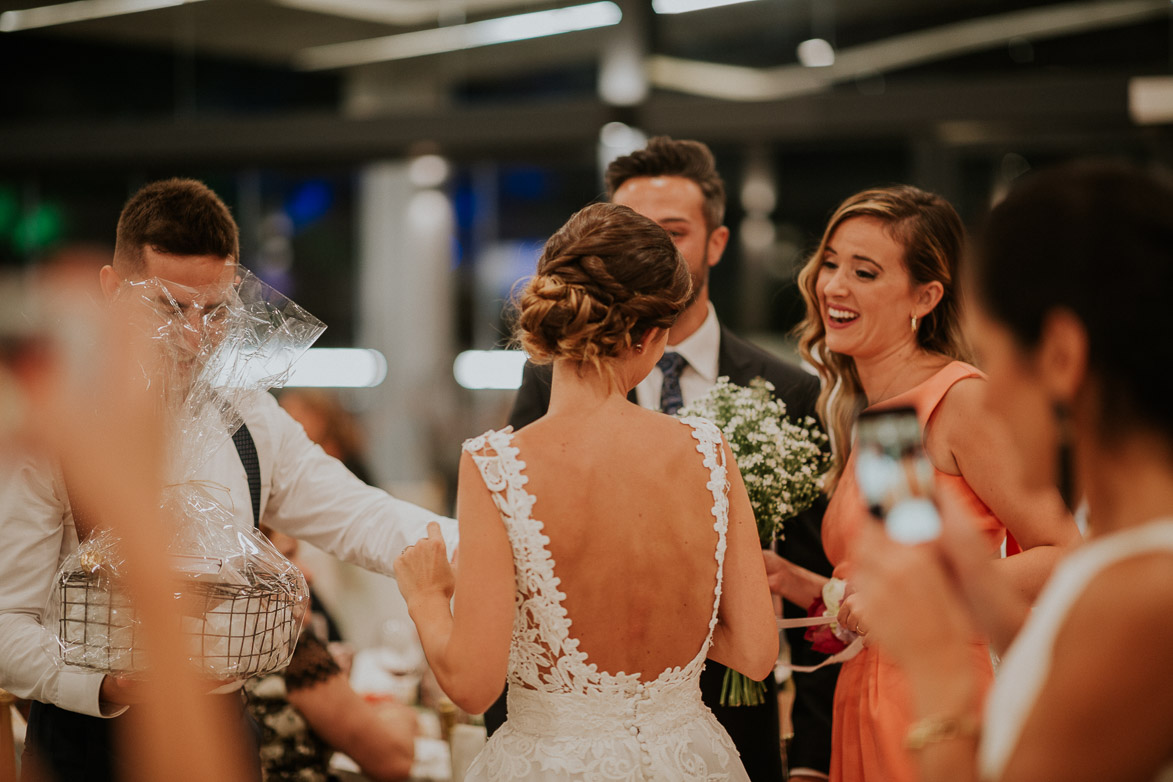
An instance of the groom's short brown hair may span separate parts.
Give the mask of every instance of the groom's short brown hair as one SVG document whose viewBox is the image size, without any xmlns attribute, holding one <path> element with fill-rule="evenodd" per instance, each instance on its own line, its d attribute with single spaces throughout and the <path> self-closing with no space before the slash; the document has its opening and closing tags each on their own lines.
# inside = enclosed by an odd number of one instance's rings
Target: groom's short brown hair
<svg viewBox="0 0 1173 782">
<path fill-rule="evenodd" d="M 122 276 L 140 271 L 144 268 L 143 249 L 149 246 L 162 253 L 184 256 L 208 255 L 239 261 L 239 230 L 227 206 L 215 192 L 198 180 L 174 178 L 147 184 L 129 199 L 123 209 L 117 225 L 114 265 Z"/>
<path fill-rule="evenodd" d="M 605 181 L 608 199 L 613 198 L 614 194 L 627 180 L 642 177 L 677 176 L 694 181 L 699 187 L 704 198 L 703 209 L 707 228 L 710 233 L 723 224 L 726 199 L 724 183 L 717 170 L 714 157 L 708 146 L 696 140 L 676 140 L 666 136 L 656 136 L 649 140 L 645 148 L 615 159 L 608 166 L 605 173 Z"/>
</svg>

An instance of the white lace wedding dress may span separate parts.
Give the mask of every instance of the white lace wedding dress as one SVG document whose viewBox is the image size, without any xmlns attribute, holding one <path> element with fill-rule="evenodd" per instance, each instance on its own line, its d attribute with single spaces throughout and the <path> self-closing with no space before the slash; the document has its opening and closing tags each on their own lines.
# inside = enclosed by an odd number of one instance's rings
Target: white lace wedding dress
<svg viewBox="0 0 1173 782">
<path fill-rule="evenodd" d="M 567 613 L 542 522 L 530 516 L 535 499 L 525 488 L 527 481 L 510 429 L 489 432 L 465 443 L 495 501 L 511 541 L 517 578 L 516 606 L 508 669 L 508 718 L 470 766 L 465 780 L 748 780 L 733 743 L 701 699 L 698 681 L 717 622 L 728 521 L 725 465 L 719 430 L 704 419 L 684 419 L 710 472 L 708 487 L 712 494 L 717 570 L 712 611 L 705 642 L 686 666 L 667 669 L 651 681 L 641 682 L 639 674 L 603 672 L 590 663 L 571 632 L 572 619 Z"/>
</svg>

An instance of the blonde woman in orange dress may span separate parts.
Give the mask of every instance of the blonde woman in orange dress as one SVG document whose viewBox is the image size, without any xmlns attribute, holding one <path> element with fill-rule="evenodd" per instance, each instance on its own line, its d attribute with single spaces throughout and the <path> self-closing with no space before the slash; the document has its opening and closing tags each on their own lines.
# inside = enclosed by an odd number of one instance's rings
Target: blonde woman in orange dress
<svg viewBox="0 0 1173 782">
<path fill-rule="evenodd" d="M 925 450 L 934 467 L 936 487 L 966 509 L 991 558 L 996 557 L 1008 529 L 1024 552 L 999 561 L 1000 576 L 1030 599 L 1037 593 L 1064 548 L 1078 543 L 1079 533 L 1056 490 L 1030 490 L 1024 485 L 1004 428 L 980 413 L 985 382 L 981 372 L 967 362 L 959 324 L 958 265 L 965 234 L 957 213 L 943 198 L 906 185 L 863 191 L 847 199 L 833 214 L 818 248 L 798 277 L 808 311 L 801 328 L 800 349 L 823 377 L 819 411 L 833 438 L 836 461 L 828 480 L 830 501 L 823 523 L 823 542 L 835 576 L 848 582 L 838 618 L 840 626 L 865 638 L 863 651 L 842 665 L 834 703 L 831 774 L 832 782 L 912 782 L 916 768 L 903 743 L 913 715 L 904 675 L 893 662 L 866 644 L 869 617 L 860 610 L 852 588 L 852 548 L 868 515 L 856 484 L 851 432 L 859 411 L 912 406 L 922 426 Z M 809 605 L 819 598 L 826 579 L 777 559 L 767 561 L 773 583 L 791 601 Z M 986 640 L 973 638 L 971 660 L 980 687 L 988 687 L 993 676 Z"/>
</svg>

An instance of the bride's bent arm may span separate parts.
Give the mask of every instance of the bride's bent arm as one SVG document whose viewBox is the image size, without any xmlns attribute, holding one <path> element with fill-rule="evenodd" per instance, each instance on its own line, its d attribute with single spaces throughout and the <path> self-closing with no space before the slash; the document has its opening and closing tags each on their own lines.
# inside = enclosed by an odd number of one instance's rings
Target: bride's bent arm
<svg viewBox="0 0 1173 782">
<path fill-rule="evenodd" d="M 742 478 L 727 444 L 723 442 L 728 473 L 729 519 L 721 598 L 713 642 L 708 657 L 755 680 L 762 680 L 772 671 L 778 655 L 778 635 L 772 599 L 768 584 L 754 516 Z"/>
<path fill-rule="evenodd" d="M 459 567 L 454 575 L 436 524 L 429 524 L 429 537 L 406 549 L 395 562 L 395 573 L 430 666 L 441 687 L 457 706 L 471 714 L 483 713 L 504 690 L 513 620 L 515 581 L 512 551 L 505 527 L 469 453 L 462 454 L 457 503 L 457 515 L 461 543 Z"/>
<path fill-rule="evenodd" d="M 793 563 L 769 549 L 763 549 L 761 553 L 764 560 L 770 591 L 799 606 L 809 607 L 821 596 L 823 588 L 828 581 L 828 577 L 814 572 Z"/>
</svg>

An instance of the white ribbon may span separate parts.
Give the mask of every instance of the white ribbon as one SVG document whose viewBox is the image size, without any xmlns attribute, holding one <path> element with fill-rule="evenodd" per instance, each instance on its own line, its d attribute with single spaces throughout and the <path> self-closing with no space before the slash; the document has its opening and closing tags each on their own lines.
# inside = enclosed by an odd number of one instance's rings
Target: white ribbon
<svg viewBox="0 0 1173 782">
<path fill-rule="evenodd" d="M 809 617 L 807 617 L 789 619 L 777 618 L 777 627 L 780 629 L 787 629 L 791 628 L 815 626 L 830 624 L 837 619 L 833 616 L 827 616 Z"/>
<path fill-rule="evenodd" d="M 818 670 L 826 666 L 844 662 L 856 656 L 863 649 L 863 637 L 856 637 L 847 647 L 819 664 L 811 666 L 802 666 L 790 664 L 785 665 L 791 672 L 800 673 L 810 673 Z M 789 619 L 777 618 L 777 625 L 779 629 L 828 625 L 837 619 L 833 616 L 821 616 L 819 617 L 805 617 Z"/>
</svg>

